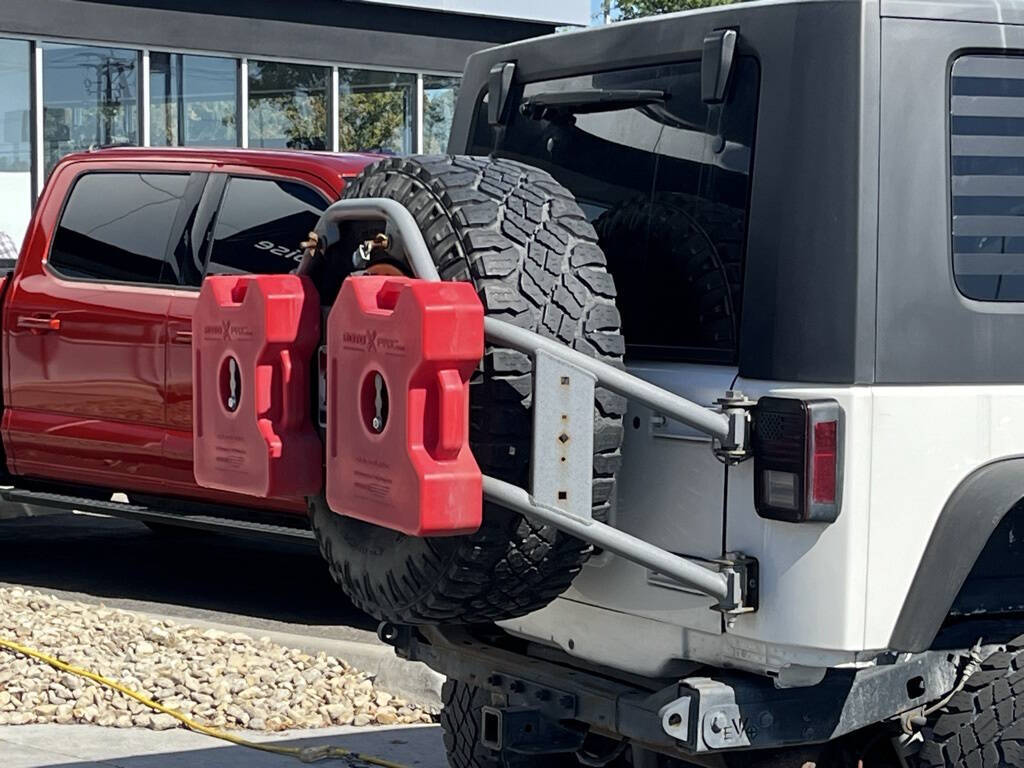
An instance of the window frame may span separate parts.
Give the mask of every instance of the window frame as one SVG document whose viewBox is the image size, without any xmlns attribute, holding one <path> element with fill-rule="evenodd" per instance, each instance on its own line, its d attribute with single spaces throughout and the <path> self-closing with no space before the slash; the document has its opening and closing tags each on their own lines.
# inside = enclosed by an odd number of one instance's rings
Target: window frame
<svg viewBox="0 0 1024 768">
<path fill-rule="evenodd" d="M 166 283 L 142 281 L 133 281 L 88 277 L 80 277 L 64 274 L 52 260 L 53 249 L 56 243 L 56 236 L 65 215 L 75 189 L 81 180 L 87 176 L 102 175 L 170 175 L 183 176 L 190 180 L 194 175 L 207 174 L 197 206 L 200 202 L 213 174 L 206 169 L 188 168 L 179 170 L 167 169 L 152 170 L 151 169 L 127 168 L 108 168 L 86 169 L 76 174 L 69 183 L 51 234 L 48 239 L 46 254 L 42 262 L 43 271 L 48 275 L 67 282 L 97 285 L 130 286 L 152 288 L 163 290 L 195 290 L 190 287 Z M 167 240 L 163 245 L 164 263 L 174 234 L 174 221 Z M 176 220 L 180 211 L 180 207 L 174 212 Z"/>
</svg>

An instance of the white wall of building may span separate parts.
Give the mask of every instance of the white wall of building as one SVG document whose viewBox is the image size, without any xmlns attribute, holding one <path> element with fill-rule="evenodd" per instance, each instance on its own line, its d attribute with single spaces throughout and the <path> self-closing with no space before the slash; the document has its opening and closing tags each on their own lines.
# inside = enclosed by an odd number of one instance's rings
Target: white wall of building
<svg viewBox="0 0 1024 768">
<path fill-rule="evenodd" d="M 7 233 L 12 239 L 16 245 L 20 247 L 31 216 L 31 172 L 0 172 L 0 231 Z"/>
<path fill-rule="evenodd" d="M 586 26 L 590 20 L 590 0 L 362 0 L 368 2 L 476 15 L 480 15 L 557 24 Z"/>
</svg>

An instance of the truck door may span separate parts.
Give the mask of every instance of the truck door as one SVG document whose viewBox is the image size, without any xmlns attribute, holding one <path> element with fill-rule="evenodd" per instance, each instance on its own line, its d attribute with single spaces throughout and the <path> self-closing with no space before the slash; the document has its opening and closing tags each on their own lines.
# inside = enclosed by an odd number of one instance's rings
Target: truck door
<svg viewBox="0 0 1024 768">
<path fill-rule="evenodd" d="M 178 281 L 169 263 L 179 245 L 181 220 L 198 201 L 206 176 L 179 170 L 140 172 L 127 168 L 80 172 L 85 164 L 60 167 L 51 187 L 50 200 L 67 199 L 57 221 L 46 223 L 33 236 L 25 263 L 14 281 L 6 308 L 8 398 L 4 416 L 6 442 L 16 473 L 126 490 L 158 490 L 163 486 L 162 438 L 166 423 L 164 399 L 164 347 L 167 311 Z"/>
<path fill-rule="evenodd" d="M 314 227 L 328 203 L 327 189 L 317 180 L 318 189 L 294 178 L 246 175 L 213 173 L 201 206 L 196 225 L 206 227 L 196 263 L 181 270 L 193 290 L 178 293 L 171 299 L 168 319 L 167 370 L 168 426 L 165 442 L 166 469 L 179 494 L 199 493 L 193 473 L 191 320 L 204 274 L 286 273 L 296 269 L 302 253 L 300 244 Z M 232 500 L 252 505 L 259 500 L 243 496 Z M 211 498 L 211 493 L 203 489 L 203 498 Z"/>
</svg>

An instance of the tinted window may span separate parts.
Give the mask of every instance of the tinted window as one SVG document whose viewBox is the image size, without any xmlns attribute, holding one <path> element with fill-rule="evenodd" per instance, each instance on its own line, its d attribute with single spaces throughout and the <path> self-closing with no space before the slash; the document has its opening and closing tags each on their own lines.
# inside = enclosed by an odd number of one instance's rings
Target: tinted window
<svg viewBox="0 0 1024 768">
<path fill-rule="evenodd" d="M 165 261 L 174 249 L 168 247 L 177 216 L 189 183 L 189 174 L 94 173 L 82 176 L 75 184 L 57 229 L 49 259 L 49 264 L 64 276 L 111 281 L 177 284 L 176 270 Z"/>
<path fill-rule="evenodd" d="M 546 169 L 571 190 L 595 226 L 615 280 L 628 353 L 633 356 L 721 362 L 733 362 L 737 348 L 745 240 L 759 76 L 756 60 L 745 56 L 737 59 L 724 105 L 710 107 L 700 100 L 700 62 L 634 69 L 527 84 L 511 118 L 499 153 Z M 489 153 L 492 141 L 485 105 L 480 105 L 474 153 Z"/>
<path fill-rule="evenodd" d="M 955 62 L 952 71 L 951 96 L 952 245 L 956 283 L 963 294 L 973 299 L 1001 301 L 1024 301 L 1024 57 L 974 55 L 962 57 Z"/>
<path fill-rule="evenodd" d="M 263 274 L 287 273 L 296 267 L 302 256 L 300 244 L 315 226 L 327 204 L 320 194 L 301 183 L 261 179 L 233 178 L 229 182 L 217 219 L 208 274 L 254 273 Z"/>
</svg>

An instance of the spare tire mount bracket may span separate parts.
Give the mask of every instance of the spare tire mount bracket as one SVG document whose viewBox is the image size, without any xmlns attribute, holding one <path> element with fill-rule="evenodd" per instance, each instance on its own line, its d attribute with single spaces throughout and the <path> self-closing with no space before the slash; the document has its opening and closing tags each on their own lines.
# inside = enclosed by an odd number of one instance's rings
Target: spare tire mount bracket
<svg viewBox="0 0 1024 768">
<path fill-rule="evenodd" d="M 717 600 L 715 609 L 730 617 L 756 610 L 756 567 L 751 567 L 752 559 L 736 552 L 714 563 L 695 562 L 591 518 L 589 506 L 592 495 L 592 450 L 584 450 L 587 434 L 593 439 L 593 410 L 573 407 L 572 402 L 592 402 L 595 385 L 640 402 L 713 438 L 717 452 L 735 462 L 749 454 L 749 409 L 741 392 L 730 392 L 721 412 L 706 408 L 547 337 L 487 315 L 484 319 L 485 338 L 490 343 L 529 355 L 535 363 L 533 455 L 531 459 L 532 491 L 485 475 L 482 488 L 485 498 L 650 569 Z M 397 234 L 412 273 L 421 280 L 442 280 L 414 216 L 399 202 L 385 198 L 360 198 L 339 200 L 324 211 L 316 227 L 317 245 L 322 253 L 338 236 L 338 224 L 349 220 L 383 219 Z M 567 445 L 577 441 L 584 444 L 578 450 Z M 565 469 L 550 466 L 552 458 Z"/>
</svg>

